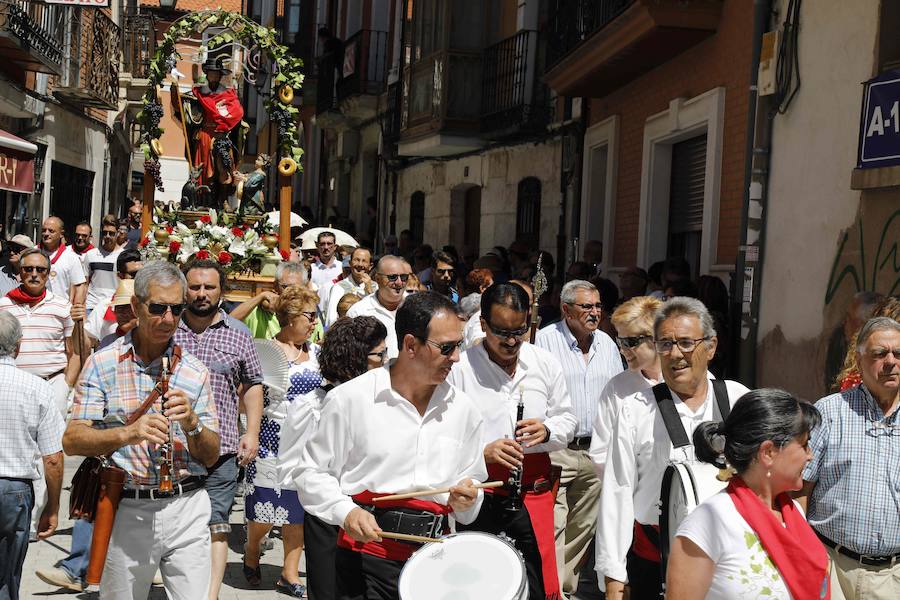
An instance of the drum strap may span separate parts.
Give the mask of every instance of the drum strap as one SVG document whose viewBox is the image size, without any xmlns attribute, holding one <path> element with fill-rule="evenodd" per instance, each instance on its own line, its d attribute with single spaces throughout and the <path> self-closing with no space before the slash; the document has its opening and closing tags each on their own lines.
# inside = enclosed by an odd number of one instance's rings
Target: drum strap
<svg viewBox="0 0 900 600">
<path fill-rule="evenodd" d="M 666 429 L 674 448 L 679 448 L 691 445 L 690 441 L 675 407 L 671 392 L 665 382 L 655 385 L 652 390 L 656 400 Z M 725 381 L 717 379 L 711 381 L 716 402 L 723 421 L 730 413 L 730 405 Z"/>
</svg>

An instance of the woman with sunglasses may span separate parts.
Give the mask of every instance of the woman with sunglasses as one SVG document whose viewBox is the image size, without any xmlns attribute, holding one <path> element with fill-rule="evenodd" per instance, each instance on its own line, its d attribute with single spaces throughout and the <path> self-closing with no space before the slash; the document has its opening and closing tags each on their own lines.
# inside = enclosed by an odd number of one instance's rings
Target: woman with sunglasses
<svg viewBox="0 0 900 600">
<path fill-rule="evenodd" d="M 612 323 L 617 333 L 616 342 L 628 369 L 611 378 L 600 395 L 598 410 L 594 421 L 591 444 L 589 453 L 599 477 L 602 479 L 609 441 L 611 436 L 615 418 L 622 400 L 641 390 L 654 386 L 661 381 L 661 375 L 659 358 L 653 343 L 653 322 L 662 301 L 652 296 L 639 296 L 626 301 L 616 309 L 611 318 Z"/>
<path fill-rule="evenodd" d="M 265 390 L 263 415 L 261 423 L 258 458 L 247 467 L 245 507 L 248 524 L 243 571 L 249 584 L 256 586 L 261 583 L 260 558 L 260 543 L 273 526 L 280 526 L 285 551 L 281 575 L 274 585 L 278 591 L 298 598 L 305 597 L 305 588 L 300 582 L 298 572 L 304 537 L 303 524 L 305 515 L 292 479 L 283 475 L 291 471 L 309 434 L 313 431 L 317 406 L 308 396 L 322 383 L 318 360 L 319 346 L 308 342 L 316 324 L 318 295 L 304 287 L 290 287 L 282 292 L 274 310 L 281 329 L 273 340 L 288 362 L 288 388 L 281 399 Z"/>
<path fill-rule="evenodd" d="M 322 385 L 310 394 L 318 400 L 320 408 L 324 403 L 325 396 L 333 388 L 359 376 L 370 370 L 382 367 L 385 362 L 387 351 L 385 343 L 388 329 L 377 319 L 368 315 L 354 318 L 340 318 L 331 326 L 325 336 L 318 358 L 324 380 Z M 335 596 L 335 556 L 338 528 L 327 523 L 311 514 L 306 514 L 305 521 L 306 563 L 308 594 L 317 600 L 333 600 Z"/>
</svg>

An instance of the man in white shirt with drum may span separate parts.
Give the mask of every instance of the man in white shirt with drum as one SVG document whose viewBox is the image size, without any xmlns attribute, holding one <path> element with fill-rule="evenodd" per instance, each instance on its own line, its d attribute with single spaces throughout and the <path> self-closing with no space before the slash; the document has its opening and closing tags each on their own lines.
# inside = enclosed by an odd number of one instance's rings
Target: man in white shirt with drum
<svg viewBox="0 0 900 600">
<path fill-rule="evenodd" d="M 303 509 L 329 523 L 340 526 L 335 566 L 338 574 L 336 599 L 347 600 L 362 598 L 396 598 L 401 568 L 419 545 L 398 541 L 391 533 L 435 537 L 448 531 L 446 516 L 452 514 L 458 523 L 470 523 L 476 518 L 484 496 L 473 485 L 487 476 L 481 449 L 483 421 L 477 406 L 466 394 L 445 381 L 462 345 L 462 327 L 455 304 L 436 293 L 422 293 L 411 296 L 397 311 L 396 332 L 401 344 L 400 356 L 391 365 L 369 371 L 329 392 L 317 431 L 307 445 L 295 476 Z M 377 504 L 377 496 L 449 486 L 449 492 Z"/>
<path fill-rule="evenodd" d="M 509 486 L 485 493 L 484 504 L 475 522 L 459 528 L 495 534 L 503 532 L 514 540 L 525 561 L 531 600 L 560 597 L 554 534 L 554 489 L 558 481 L 558 472 L 551 467 L 549 452 L 564 449 L 573 438 L 578 423 L 567 390 L 564 373 L 557 359 L 547 351 L 523 341 L 528 334 L 529 296 L 522 287 L 513 283 L 492 284 L 481 296 L 482 326 L 486 334 L 483 342 L 468 349 L 450 374 L 449 381 L 473 397 L 486 421 L 481 445 L 491 480 L 509 481 L 512 469 L 522 468 L 520 492 Z M 520 401 L 523 405 L 520 417 L 518 407 Z"/>
<path fill-rule="evenodd" d="M 605 579 L 607 599 L 617 600 L 623 597 L 625 583 L 630 585 L 632 598 L 657 598 L 662 587 L 659 542 L 659 504 L 663 476 L 670 461 L 694 462 L 695 458 L 690 441 L 694 428 L 704 421 L 722 421 L 722 408 L 727 411 L 748 389 L 739 383 L 730 381 L 713 383 L 707 367 L 715 353 L 717 341 L 712 319 L 702 302 L 692 298 L 675 297 L 663 304 L 656 316 L 654 324 L 654 341 L 660 360 L 663 383 L 623 400 L 610 443 L 603 478 L 598 525 L 596 570 L 601 581 Z"/>
</svg>

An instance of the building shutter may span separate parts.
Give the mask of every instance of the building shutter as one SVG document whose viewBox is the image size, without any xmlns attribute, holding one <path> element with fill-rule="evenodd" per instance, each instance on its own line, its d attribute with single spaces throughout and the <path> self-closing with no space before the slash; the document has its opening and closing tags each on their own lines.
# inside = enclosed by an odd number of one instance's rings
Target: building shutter
<svg viewBox="0 0 900 600">
<path fill-rule="evenodd" d="M 670 190 L 669 236 L 691 232 L 698 232 L 702 230 L 706 161 L 707 137 L 706 134 L 672 145 L 672 164 Z"/>
</svg>

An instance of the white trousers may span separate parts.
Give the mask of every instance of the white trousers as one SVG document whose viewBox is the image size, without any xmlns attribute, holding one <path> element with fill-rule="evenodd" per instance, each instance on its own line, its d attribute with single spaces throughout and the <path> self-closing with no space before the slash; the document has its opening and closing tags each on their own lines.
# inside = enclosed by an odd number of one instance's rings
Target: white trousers
<svg viewBox="0 0 900 600">
<path fill-rule="evenodd" d="M 43 465 L 43 459 L 38 453 L 35 459 L 39 474 L 39 478 L 33 483 L 35 498 L 35 502 L 31 522 L 31 537 L 34 538 L 41 515 L 48 501 L 48 496 Z M 53 393 L 54 401 L 62 416 L 64 421 L 67 420 L 69 388 L 65 380 L 65 374 L 60 374 L 48 380 L 48 382 Z"/>
<path fill-rule="evenodd" d="M 171 600 L 201 600 L 207 597 L 211 570 L 209 522 L 211 508 L 209 496 L 203 488 L 171 499 L 148 500 L 122 499 L 118 509 L 100 587 L 100 600 L 146 600 L 155 574 L 158 568 L 162 576 L 167 597 Z"/>
</svg>

